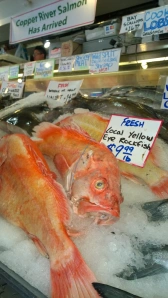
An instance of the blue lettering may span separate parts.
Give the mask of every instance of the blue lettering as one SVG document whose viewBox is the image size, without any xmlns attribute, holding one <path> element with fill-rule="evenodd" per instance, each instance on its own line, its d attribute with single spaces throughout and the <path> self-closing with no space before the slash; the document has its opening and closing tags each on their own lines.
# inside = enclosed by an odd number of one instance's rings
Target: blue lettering
<svg viewBox="0 0 168 298">
<path fill-rule="evenodd" d="M 150 20 L 151 16 L 150 18 L 150 11 L 147 11 L 145 15 L 145 20 L 146 22 Z M 149 18 L 147 20 L 147 16 L 149 13 Z"/>
<path fill-rule="evenodd" d="M 158 20 L 158 28 L 163 28 L 161 27 L 165 26 L 165 20 L 166 19 L 162 18 Z"/>
<path fill-rule="evenodd" d="M 158 24 L 158 22 L 156 21 L 152 21 L 150 27 L 151 30 L 153 30 L 157 28 Z"/>
<path fill-rule="evenodd" d="M 168 12 L 166 8 L 165 7 L 164 16 L 168 15 Z"/>
<path fill-rule="evenodd" d="M 124 160 L 127 162 L 130 162 L 131 161 L 130 157 L 125 155 L 123 159 Z"/>
<path fill-rule="evenodd" d="M 153 12 L 151 16 L 151 18 L 152 20 L 156 18 L 157 18 L 157 13 L 155 12 Z"/>
<path fill-rule="evenodd" d="M 168 99 L 168 97 L 166 97 L 166 92 L 164 92 L 163 99 Z M 168 86 L 166 84 L 166 90 Z M 168 90 L 167 89 L 167 91 L 168 91 Z"/>
<path fill-rule="evenodd" d="M 144 125 L 144 121 L 139 123 L 139 127 L 143 127 Z"/>
<path fill-rule="evenodd" d="M 150 30 L 150 25 L 148 28 L 147 25 L 148 24 L 144 23 L 144 31 L 146 31 Z"/>
<path fill-rule="evenodd" d="M 111 144 L 107 146 L 108 150 L 109 148 L 112 153 L 114 151 L 112 150 L 114 146 L 115 149 L 116 147 L 116 145 L 115 144 Z"/>
<path fill-rule="evenodd" d="M 160 18 L 163 16 L 163 11 L 162 10 L 157 13 L 157 17 Z"/>
<path fill-rule="evenodd" d="M 164 103 L 164 107 L 167 108 L 168 108 L 168 101 L 165 101 Z"/>
<path fill-rule="evenodd" d="M 115 156 L 117 157 L 120 152 L 124 149 L 124 145 L 119 145 L 116 149 L 117 154 Z"/>
</svg>

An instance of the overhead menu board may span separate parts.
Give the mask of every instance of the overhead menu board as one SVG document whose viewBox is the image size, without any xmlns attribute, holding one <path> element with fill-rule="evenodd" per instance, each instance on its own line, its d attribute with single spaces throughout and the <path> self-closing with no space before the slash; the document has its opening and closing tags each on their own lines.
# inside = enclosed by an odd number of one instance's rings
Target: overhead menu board
<svg viewBox="0 0 168 298">
<path fill-rule="evenodd" d="M 54 2 L 41 7 L 11 18 L 10 31 L 10 44 L 18 43 L 25 40 L 28 40 L 51 34 L 58 32 L 61 32 L 77 27 L 85 26 L 94 22 L 97 0 L 58 0 Z"/>
</svg>

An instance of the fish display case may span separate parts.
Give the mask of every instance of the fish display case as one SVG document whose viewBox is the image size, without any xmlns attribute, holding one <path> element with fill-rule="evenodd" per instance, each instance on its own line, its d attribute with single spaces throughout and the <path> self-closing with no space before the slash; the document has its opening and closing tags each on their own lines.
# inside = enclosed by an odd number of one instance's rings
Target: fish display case
<svg viewBox="0 0 168 298">
<path fill-rule="evenodd" d="M 125 198 L 128 202 L 122 209 L 121 220 L 107 229 L 107 233 L 104 238 L 99 231 L 95 230 L 95 239 L 92 243 L 92 232 L 81 241 L 74 240 L 75 244 L 79 247 L 85 258 L 98 275 L 98 280 L 101 282 L 95 286 L 101 297 L 108 298 L 131 298 L 135 297 L 146 298 L 167 298 L 167 294 L 168 289 L 166 285 L 168 278 L 167 262 L 168 258 L 168 233 L 166 233 L 168 221 L 168 200 L 157 200 L 146 186 L 140 186 L 127 181 L 123 179 L 122 184 L 123 191 Z M 71 102 L 64 106 L 54 109 L 55 113 L 53 117 L 53 111 L 45 104 L 44 95 L 50 79 L 41 79 L 27 78 L 25 85 L 25 92 L 24 97 L 31 101 L 31 106 L 26 105 L 24 111 L 17 105 L 9 115 L 1 114 L 8 109 L 7 105 L 0 113 L 1 120 L 8 119 L 8 123 L 15 124 L 26 130 L 29 135 L 32 131 L 32 126 L 38 125 L 41 121 L 47 121 L 51 122 L 58 117 L 67 113 L 71 113 L 74 108 L 85 108 L 96 113 L 105 114 L 109 116 L 112 112 L 110 108 L 110 102 L 116 113 L 124 112 L 128 115 L 136 115 L 158 119 L 164 119 L 167 124 L 167 110 L 164 116 L 158 108 L 161 102 L 165 79 L 168 74 L 168 67 L 164 66 L 145 70 L 129 70 L 103 74 L 90 75 L 86 71 L 60 74 L 56 72 L 52 80 L 60 81 L 83 80 L 81 88 L 81 93 Z M 43 287 L 35 284 L 35 288 L 17 274 L 15 264 L 13 272 L 9 267 L 9 261 L 5 259 L 6 265 L 1 262 L 1 255 L 3 251 L 0 244 L 0 296 L 9 298 L 13 295 L 19 298 L 25 297 L 36 298 L 34 297 L 44 298 L 48 297 L 47 292 Z M 114 266 L 111 264 L 114 269 L 107 268 L 108 274 L 113 277 L 113 281 L 102 277 L 106 270 L 105 266 L 110 258 L 116 259 Z M 160 135 L 165 142 L 165 145 L 161 142 L 159 146 L 167 150 L 168 135 L 166 128 L 163 128 Z M 166 154 L 164 152 L 161 164 L 166 172 L 168 171 Z M 99 252 L 98 247 L 102 242 L 107 246 L 109 251 L 103 250 Z M 94 259 L 94 255 L 96 256 L 101 268 L 99 269 L 91 259 Z M 159 172 L 161 168 L 152 166 L 152 171 Z M 43 263 L 43 272 L 46 267 L 48 271 L 48 263 Z M 22 113 L 22 120 L 17 122 L 17 114 L 19 118 Z M 127 247 L 129 256 L 125 255 L 125 246 Z M 90 257 L 84 254 L 88 250 L 90 250 Z M 156 289 L 152 290 L 155 283 L 158 288 L 157 294 Z M 132 204 L 130 199 L 131 195 L 135 197 Z M 91 241 L 89 249 L 85 246 L 85 239 L 88 246 Z M 92 252 L 92 246 L 96 246 L 96 250 Z M 119 264 L 119 259 L 123 261 L 123 265 Z M 47 275 L 42 276 L 45 281 Z M 157 103 L 157 108 L 153 106 Z M 138 230 L 133 230 L 135 226 Z M 33 247 L 29 247 L 31 252 Z M 30 267 L 25 270 L 29 271 Z M 39 259 L 37 258 L 34 263 Z M 102 267 L 103 275 L 101 272 Z"/>
</svg>

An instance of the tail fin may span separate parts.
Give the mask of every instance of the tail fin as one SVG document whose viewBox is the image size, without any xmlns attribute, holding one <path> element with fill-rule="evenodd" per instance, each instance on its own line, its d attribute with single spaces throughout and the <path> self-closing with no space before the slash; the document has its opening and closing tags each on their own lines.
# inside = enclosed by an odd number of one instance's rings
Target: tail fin
<svg viewBox="0 0 168 298">
<path fill-rule="evenodd" d="M 73 246 L 73 251 L 70 255 L 70 257 L 66 255 L 63 259 L 59 259 L 57 262 L 51 263 L 51 270 L 50 268 L 51 278 L 52 298 L 101 298 L 91 284 L 96 280 L 93 274 L 86 264 L 75 246 Z"/>
</svg>

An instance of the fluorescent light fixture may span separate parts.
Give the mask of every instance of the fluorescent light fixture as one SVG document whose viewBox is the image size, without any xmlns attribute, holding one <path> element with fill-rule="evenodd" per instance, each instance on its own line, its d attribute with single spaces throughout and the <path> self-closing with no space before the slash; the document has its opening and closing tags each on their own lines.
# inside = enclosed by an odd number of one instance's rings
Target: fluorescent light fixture
<svg viewBox="0 0 168 298">
<path fill-rule="evenodd" d="M 50 46 L 50 41 L 48 40 L 46 40 L 44 44 L 44 48 L 49 48 Z"/>
<path fill-rule="evenodd" d="M 148 65 L 146 61 L 144 61 L 141 63 L 141 67 L 144 69 L 147 69 L 148 67 Z"/>
</svg>

